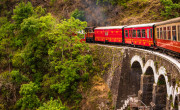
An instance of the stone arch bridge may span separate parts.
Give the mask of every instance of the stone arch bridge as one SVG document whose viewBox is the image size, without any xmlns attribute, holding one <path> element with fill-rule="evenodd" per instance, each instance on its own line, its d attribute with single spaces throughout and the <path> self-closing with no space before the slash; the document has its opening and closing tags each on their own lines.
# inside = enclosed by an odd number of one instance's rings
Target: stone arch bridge
<svg viewBox="0 0 180 110">
<path fill-rule="evenodd" d="M 180 110 L 180 104 L 179 106 L 180 98 L 180 63 L 175 59 L 169 56 L 160 53 L 142 49 L 127 47 L 112 46 L 106 45 L 100 45 L 98 44 L 94 46 L 95 51 L 94 55 L 99 61 L 102 66 L 102 68 L 106 70 L 103 76 L 111 91 L 113 98 L 113 104 L 115 105 L 115 109 L 120 109 L 123 105 L 125 100 L 132 96 L 137 98 L 142 101 L 145 105 L 150 107 L 154 110 Z M 139 105 L 143 105 L 140 102 Z"/>
</svg>

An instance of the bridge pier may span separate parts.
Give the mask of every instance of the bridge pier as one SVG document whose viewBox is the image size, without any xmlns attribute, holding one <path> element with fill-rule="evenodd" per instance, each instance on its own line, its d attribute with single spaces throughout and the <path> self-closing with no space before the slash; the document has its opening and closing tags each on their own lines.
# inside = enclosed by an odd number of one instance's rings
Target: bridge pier
<svg viewBox="0 0 180 110">
<path fill-rule="evenodd" d="M 166 107 L 167 103 L 166 104 L 167 100 L 167 96 L 165 95 L 167 95 L 166 90 L 166 85 L 164 85 L 154 84 L 153 87 L 153 101 L 152 99 L 153 104 L 155 104 L 153 108 L 155 110 L 169 110 L 165 108 L 168 108 Z"/>
<path fill-rule="evenodd" d="M 177 94 L 175 98 L 174 105 L 173 106 L 173 110 L 179 110 L 180 106 L 179 100 L 180 96 L 180 94 Z"/>
<path fill-rule="evenodd" d="M 141 100 L 145 105 L 149 106 L 150 104 L 151 101 L 152 103 L 152 95 L 153 87 L 154 79 L 153 75 L 143 75 L 145 74 L 141 75 L 141 82 L 140 89 L 138 93 L 138 97 L 140 101 Z"/>
<path fill-rule="evenodd" d="M 166 110 L 171 110 L 171 107 L 172 99 L 166 98 Z"/>
</svg>

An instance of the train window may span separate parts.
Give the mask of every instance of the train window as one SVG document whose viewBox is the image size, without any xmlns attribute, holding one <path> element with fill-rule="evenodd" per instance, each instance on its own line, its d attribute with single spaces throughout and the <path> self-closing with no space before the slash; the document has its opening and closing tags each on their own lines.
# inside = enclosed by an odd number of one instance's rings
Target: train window
<svg viewBox="0 0 180 110">
<path fill-rule="evenodd" d="M 145 33 L 145 29 L 142 29 L 142 38 L 145 38 L 146 34 Z"/>
<path fill-rule="evenodd" d="M 133 37 L 133 30 L 131 30 L 131 37 Z"/>
<path fill-rule="evenodd" d="M 162 28 L 160 28 L 160 39 L 164 39 L 162 37 Z"/>
<path fill-rule="evenodd" d="M 137 30 L 137 37 L 140 38 L 141 38 L 141 31 L 139 30 Z"/>
<path fill-rule="evenodd" d="M 125 30 L 125 36 L 128 37 L 128 30 Z"/>
<path fill-rule="evenodd" d="M 129 30 L 129 37 L 132 37 L 132 32 L 133 31 Z"/>
<path fill-rule="evenodd" d="M 176 26 L 172 26 L 172 33 L 173 41 L 176 41 L 177 40 L 176 33 Z"/>
<path fill-rule="evenodd" d="M 92 29 L 89 29 L 88 31 L 89 33 L 93 32 Z"/>
<path fill-rule="evenodd" d="M 160 38 L 159 35 L 159 28 L 157 28 L 157 38 L 159 39 Z"/>
<path fill-rule="evenodd" d="M 171 26 L 167 27 L 167 32 L 168 40 L 171 40 L 171 27 L 169 27 Z"/>
<path fill-rule="evenodd" d="M 150 34 L 151 38 L 153 38 L 152 29 L 150 29 Z"/>
<path fill-rule="evenodd" d="M 180 25 L 178 25 L 178 41 L 180 41 Z"/>
<path fill-rule="evenodd" d="M 147 38 L 149 38 L 149 29 L 147 29 Z"/>
<path fill-rule="evenodd" d="M 133 30 L 133 36 L 131 37 L 136 37 L 136 30 Z"/>
<path fill-rule="evenodd" d="M 163 34 L 164 40 L 168 39 L 166 37 L 166 27 L 163 27 Z"/>
</svg>

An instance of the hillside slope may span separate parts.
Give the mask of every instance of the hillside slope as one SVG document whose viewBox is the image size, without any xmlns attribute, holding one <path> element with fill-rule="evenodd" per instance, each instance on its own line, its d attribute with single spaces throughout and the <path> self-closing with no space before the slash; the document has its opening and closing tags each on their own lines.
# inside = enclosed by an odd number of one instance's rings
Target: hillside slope
<svg viewBox="0 0 180 110">
<path fill-rule="evenodd" d="M 160 0 L 130 0 L 124 8 L 124 6 L 116 5 L 111 5 L 110 3 L 98 4 L 97 6 L 97 0 L 23 0 L 26 1 L 30 1 L 35 7 L 37 6 L 41 6 L 47 9 L 48 10 L 46 11 L 51 13 L 56 17 L 60 19 L 65 19 L 70 17 L 72 11 L 76 9 L 78 9 L 85 12 L 85 16 L 87 23 L 88 21 L 88 26 L 96 26 L 115 25 L 125 25 L 134 24 L 145 23 L 163 21 L 161 20 L 168 19 L 161 16 L 161 11 L 163 10 L 163 6 Z M 12 10 L 15 6 L 20 0 L 5 0 L 0 2 L 0 6 L 1 16 L 6 14 L 12 15 Z M 4 11 L 6 9 L 11 12 Z"/>
<path fill-rule="evenodd" d="M 70 0 L 66 2 L 65 2 L 62 0 L 58 0 L 53 3 L 48 5 L 47 6 L 48 2 L 43 4 L 45 6 L 43 7 L 48 7 L 48 11 L 52 13 L 60 19 L 69 17 L 72 11 L 74 11 L 76 8 L 85 12 L 86 21 L 87 21 L 89 26 L 96 26 L 115 25 L 124 25 L 135 24 L 144 23 L 155 22 L 163 20 L 163 17 L 160 16 L 161 11 L 163 7 L 159 0 L 133 0 L 127 3 L 127 7 L 122 6 L 118 5 L 104 4 L 98 4 L 97 6 L 96 1 L 98 0 Z M 35 5 L 37 5 L 37 2 L 34 2 Z"/>
</svg>

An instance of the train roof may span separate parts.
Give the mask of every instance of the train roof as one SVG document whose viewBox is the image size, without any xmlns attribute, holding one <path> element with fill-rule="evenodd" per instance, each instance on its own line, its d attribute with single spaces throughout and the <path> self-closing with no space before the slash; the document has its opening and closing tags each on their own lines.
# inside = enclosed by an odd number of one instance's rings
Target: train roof
<svg viewBox="0 0 180 110">
<path fill-rule="evenodd" d="M 91 26 L 93 27 L 87 27 L 84 29 L 91 29 L 96 27 Z"/>
<path fill-rule="evenodd" d="M 160 22 L 154 25 L 156 26 L 168 24 L 173 23 L 180 22 L 180 17 L 179 17 L 177 18 L 176 18 L 164 21 Z"/>
<path fill-rule="evenodd" d="M 125 28 L 129 28 L 142 27 L 147 27 L 155 25 L 157 23 L 149 23 L 147 24 L 143 24 L 131 25 L 125 27 Z"/>
<path fill-rule="evenodd" d="M 105 27 L 99 27 L 95 28 L 95 30 L 98 29 L 121 29 L 126 26 L 107 26 Z"/>
</svg>

